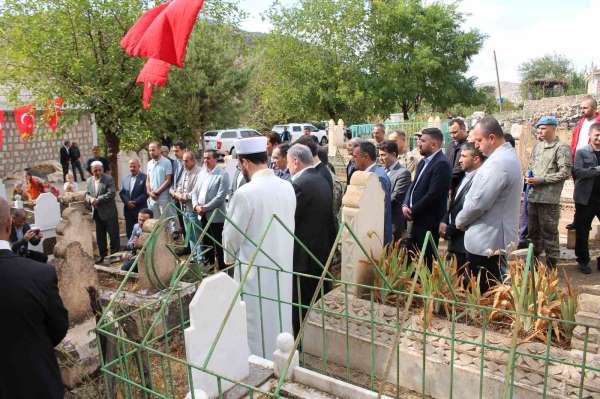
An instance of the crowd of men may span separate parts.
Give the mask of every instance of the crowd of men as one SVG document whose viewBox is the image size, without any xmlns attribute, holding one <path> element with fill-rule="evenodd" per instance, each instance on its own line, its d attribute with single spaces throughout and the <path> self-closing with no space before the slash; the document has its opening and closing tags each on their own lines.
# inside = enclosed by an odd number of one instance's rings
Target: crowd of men
<svg viewBox="0 0 600 399">
<path fill-rule="evenodd" d="M 333 254 L 342 192 L 338 180 L 323 150 L 307 131 L 304 135 L 292 143 L 290 135 L 270 134 L 238 140 L 236 144 L 238 167 L 232 179 L 218 163 L 215 150 L 203 151 L 201 165 L 181 141 L 173 143 L 174 160 L 168 157 L 169 149 L 154 141 L 148 145 L 150 159 L 143 173 L 138 160 L 129 161 L 129 173 L 121 182 L 118 193 L 123 203 L 129 249 L 135 252 L 145 222 L 152 217 L 172 216 L 172 234 L 185 236 L 190 243 L 189 250 L 195 261 L 228 270 L 244 287 L 250 352 L 270 359 L 280 331 L 299 332 L 311 300 L 331 287 L 321 277 L 325 263 Z M 518 245 L 521 213 L 526 212 L 527 240 L 533 243 L 536 257 L 544 254 L 550 268 L 557 265 L 559 202 L 564 183 L 571 175 L 575 181 L 575 205 L 576 254 L 581 272 L 591 273 L 588 236 L 593 217 L 600 217 L 600 115 L 593 97 L 583 99 L 583 113 L 570 146 L 560 142 L 556 133 L 558 120 L 547 115 L 536 122 L 537 142 L 532 151 L 527 171 L 522 171 L 511 137 L 505 134 L 496 119 L 484 116 L 469 132 L 463 120 L 454 118 L 448 126 L 452 140 L 443 151 L 444 137 L 438 128 L 426 128 L 417 134 L 416 148 L 409 152 L 406 133 L 397 130 L 386 136 L 384 125 L 375 125 L 371 140 L 350 139 L 346 144 L 350 160 L 346 169 L 349 184 L 356 170 L 376 174 L 383 191 L 384 228 L 382 241 L 385 245 L 398 240 L 416 253 L 429 233 L 436 244 L 441 236 L 448 241 L 448 252 L 470 276 L 480 275 L 481 291 L 502 280 L 509 252 Z M 17 397 L 32 397 L 52 393 L 51 397 L 61 397 L 60 376 L 52 348 L 66 335 L 68 317 L 58 294 L 55 271 L 21 255 L 28 242 L 35 245 L 36 233 L 29 232 L 21 215 L 10 216 L 8 203 L 0 198 L 0 264 L 12 265 L 2 269 L 0 284 L 8 299 L 1 308 L 10 325 L 23 325 L 21 329 L 5 329 L 1 337 L 5 342 L 18 343 L 9 347 L 8 359 L 27 359 L 34 354 L 40 367 L 30 369 L 26 360 L 2 368 L 2 375 L 10 376 L 11 386 L 1 388 Z M 92 208 L 101 263 L 108 254 L 108 241 L 112 254 L 120 249 L 115 182 L 107 173 L 109 166 L 97 151 L 87 164 L 86 200 Z M 73 143 L 66 142 L 60 156 L 68 173 L 67 159 L 71 162 Z M 424 255 L 429 268 L 434 260 L 431 246 Z M 25 384 L 22 375 L 44 382 L 40 384 Z M 203 227 L 208 233 L 202 243 L 195 245 Z M 123 266 L 126 271 L 136 263 L 131 259 Z M 19 241 L 17 250 L 8 243 Z M 19 290 L 30 293 L 25 299 Z M 44 326 L 36 330 L 24 326 Z M 17 338 L 15 332 L 28 334 Z"/>
</svg>

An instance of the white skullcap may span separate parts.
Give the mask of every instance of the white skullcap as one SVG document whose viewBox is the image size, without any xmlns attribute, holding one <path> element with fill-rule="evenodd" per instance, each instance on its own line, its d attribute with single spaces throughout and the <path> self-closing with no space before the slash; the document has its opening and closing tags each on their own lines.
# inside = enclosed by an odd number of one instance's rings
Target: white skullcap
<svg viewBox="0 0 600 399">
<path fill-rule="evenodd" d="M 238 140 L 235 144 L 235 150 L 239 155 L 247 154 L 251 154 L 262 153 L 267 151 L 267 138 L 263 136 L 258 137 L 254 137 L 246 138 Z"/>
<path fill-rule="evenodd" d="M 96 160 L 91 163 L 91 168 L 93 168 L 95 166 L 99 166 L 103 167 L 104 166 L 102 162 Z"/>
</svg>

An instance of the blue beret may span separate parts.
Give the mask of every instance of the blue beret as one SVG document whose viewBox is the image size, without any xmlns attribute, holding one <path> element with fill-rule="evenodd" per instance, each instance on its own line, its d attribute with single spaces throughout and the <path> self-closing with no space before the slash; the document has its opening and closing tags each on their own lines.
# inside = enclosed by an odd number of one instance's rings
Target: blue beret
<svg viewBox="0 0 600 399">
<path fill-rule="evenodd" d="M 538 121 L 535 126 L 536 128 L 542 125 L 549 125 L 556 126 L 558 125 L 558 121 L 556 117 L 554 116 L 542 116 Z"/>
</svg>

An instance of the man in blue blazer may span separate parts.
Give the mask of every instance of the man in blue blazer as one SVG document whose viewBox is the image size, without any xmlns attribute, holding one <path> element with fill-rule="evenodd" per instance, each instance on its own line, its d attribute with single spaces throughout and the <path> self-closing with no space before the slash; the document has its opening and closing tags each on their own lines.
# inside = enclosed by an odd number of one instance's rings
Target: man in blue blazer
<svg viewBox="0 0 600 399">
<path fill-rule="evenodd" d="M 389 244 L 392 240 L 392 226 L 391 203 L 391 182 L 384 168 L 376 164 L 377 152 L 375 145 L 371 142 L 360 142 L 358 146 L 354 147 L 353 152 L 353 157 L 355 164 L 357 170 L 369 172 L 376 174 L 378 177 L 385 194 L 384 230 L 384 244 Z"/>
<path fill-rule="evenodd" d="M 439 241 L 439 226 L 447 210 L 448 195 L 452 173 L 452 169 L 448 160 L 441 150 L 443 142 L 443 134 L 438 128 L 427 128 L 422 131 L 422 135 L 417 144 L 420 152 L 424 157 L 417 166 L 415 177 L 407 193 L 403 206 L 403 212 L 406 220 L 412 221 L 412 227 L 409 232 L 410 246 L 415 250 L 421 250 L 427 231 L 431 232 L 436 246 Z M 432 246 L 428 246 L 425 257 L 428 266 L 431 267 L 433 256 Z"/>
<path fill-rule="evenodd" d="M 140 171 L 140 164 L 138 159 L 131 159 L 128 164 L 130 172 L 130 174 L 124 177 L 121 182 L 121 188 L 119 192 L 119 195 L 124 205 L 124 215 L 126 223 L 126 233 L 129 240 L 133 231 L 133 227 L 137 222 L 138 215 L 139 211 L 147 206 L 146 175 Z"/>
</svg>

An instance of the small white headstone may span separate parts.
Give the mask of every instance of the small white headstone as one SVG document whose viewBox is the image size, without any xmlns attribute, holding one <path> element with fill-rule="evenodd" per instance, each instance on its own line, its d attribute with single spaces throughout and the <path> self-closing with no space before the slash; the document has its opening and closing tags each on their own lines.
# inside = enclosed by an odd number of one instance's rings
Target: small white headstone
<svg viewBox="0 0 600 399">
<path fill-rule="evenodd" d="M 191 365 L 202 367 L 231 303 L 239 288 L 239 284 L 225 273 L 221 272 L 204 279 L 200 285 L 189 306 L 190 316 L 190 327 L 184 330 L 187 360 Z M 217 374 L 228 378 L 234 381 L 241 381 L 249 376 L 249 367 L 248 358 L 250 354 L 248 341 L 245 303 L 238 297 L 215 348 L 207 365 L 207 369 Z M 194 393 L 202 391 L 211 399 L 219 396 L 217 378 L 192 367 L 192 376 Z M 221 379 L 221 394 L 234 385 L 232 382 Z"/>
<path fill-rule="evenodd" d="M 4 199 L 8 200 L 8 198 L 5 185 L 3 181 L 4 180 L 0 180 L 0 197 L 4 198 Z"/>
<path fill-rule="evenodd" d="M 294 347 L 294 339 L 293 335 L 287 332 L 279 334 L 277 338 L 277 349 L 273 354 L 274 373 L 276 377 L 280 377 L 281 373 L 283 370 Z M 293 375 L 295 368 L 299 366 L 299 354 L 297 350 L 295 350 L 285 376 L 284 380 L 288 381 L 293 379 Z"/>
<path fill-rule="evenodd" d="M 52 229 L 56 227 L 60 223 L 61 219 L 60 205 L 56 197 L 51 193 L 43 193 L 38 196 L 34 210 L 34 215 L 35 223 L 41 230 Z"/>
</svg>

